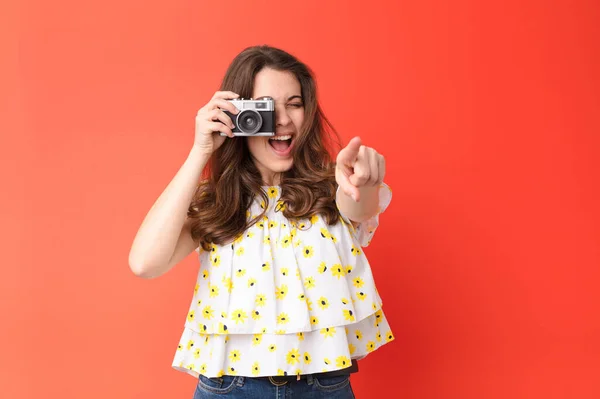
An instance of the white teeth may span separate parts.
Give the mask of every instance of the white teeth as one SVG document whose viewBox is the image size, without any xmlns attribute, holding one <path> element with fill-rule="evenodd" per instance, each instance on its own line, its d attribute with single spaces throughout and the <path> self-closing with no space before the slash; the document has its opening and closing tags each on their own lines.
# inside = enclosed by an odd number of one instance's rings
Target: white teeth
<svg viewBox="0 0 600 399">
<path fill-rule="evenodd" d="M 275 136 L 269 139 L 274 140 L 287 140 L 291 139 L 292 136 L 290 135 L 287 135 L 283 136 Z"/>
</svg>

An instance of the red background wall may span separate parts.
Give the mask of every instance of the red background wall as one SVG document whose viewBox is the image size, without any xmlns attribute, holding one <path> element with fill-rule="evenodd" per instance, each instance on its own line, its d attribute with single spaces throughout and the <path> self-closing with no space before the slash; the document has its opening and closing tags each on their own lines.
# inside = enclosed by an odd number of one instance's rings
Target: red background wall
<svg viewBox="0 0 600 399">
<path fill-rule="evenodd" d="M 146 212 L 179 168 L 192 144 L 194 115 L 215 91 L 230 59 L 245 46 L 264 43 L 280 46 L 299 56 L 315 70 L 325 110 L 346 141 L 357 134 L 387 157 L 387 179 L 396 194 L 371 247 L 366 248 L 397 340 L 361 362 L 361 372 L 353 378 L 358 398 L 398 397 L 406 398 L 600 398 L 599 266 L 600 262 L 599 123 L 600 99 L 600 7 L 595 1 L 511 1 L 507 2 L 443 1 L 293 2 L 237 1 L 215 2 L 180 0 L 161 2 L 107 0 L 99 2 L 29 0 L 2 4 L 1 45 L 6 62 L 0 63 L 1 105 L 2 240 L 0 398 L 191 398 L 196 380 L 169 368 L 194 285 L 197 262 L 192 255 L 164 277 L 149 282 L 133 277 L 126 262 L 131 242 Z"/>
</svg>

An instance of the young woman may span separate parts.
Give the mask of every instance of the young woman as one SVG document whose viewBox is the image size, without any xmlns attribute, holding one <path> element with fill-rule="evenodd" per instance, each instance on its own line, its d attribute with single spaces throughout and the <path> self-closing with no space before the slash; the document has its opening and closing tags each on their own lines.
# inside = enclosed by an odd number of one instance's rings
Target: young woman
<svg viewBox="0 0 600 399">
<path fill-rule="evenodd" d="M 198 252 L 200 268 L 190 307 L 173 363 L 174 368 L 199 378 L 194 398 L 226 397 L 237 398 L 276 398 L 290 390 L 293 397 L 328 398 L 354 398 L 349 378 L 350 374 L 357 371 L 357 360 L 395 338 L 382 311 L 382 301 L 377 292 L 369 264 L 361 248 L 368 245 L 379 223 L 379 216 L 391 201 L 391 191 L 384 181 L 385 159 L 373 149 L 362 145 L 358 136 L 337 153 L 335 163 L 331 155 L 334 132 L 318 105 L 315 81 L 309 68 L 287 52 L 267 46 L 246 48 L 233 61 L 226 72 L 221 88 L 197 114 L 194 144 L 184 164 L 147 214 L 134 240 L 129 257 L 130 268 L 137 275 L 148 279 L 162 275 L 194 251 Z M 228 99 L 257 98 L 270 97 L 275 103 L 275 136 L 240 137 L 233 134 L 235 116 L 240 112 Z"/>
</svg>

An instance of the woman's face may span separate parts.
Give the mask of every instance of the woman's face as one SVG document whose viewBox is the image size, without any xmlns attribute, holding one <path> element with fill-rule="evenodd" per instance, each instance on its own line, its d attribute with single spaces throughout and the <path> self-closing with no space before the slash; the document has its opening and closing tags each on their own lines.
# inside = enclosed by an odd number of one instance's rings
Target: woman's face
<svg viewBox="0 0 600 399">
<path fill-rule="evenodd" d="M 250 153 L 257 168 L 260 172 L 265 185 L 276 185 L 280 183 L 279 174 L 292 168 L 293 162 L 291 151 L 304 120 L 304 105 L 301 93 L 301 86 L 295 75 L 287 71 L 280 71 L 269 68 L 264 68 L 255 76 L 253 98 L 270 97 L 274 99 L 276 123 L 275 136 L 264 136 L 248 137 L 247 140 Z"/>
</svg>

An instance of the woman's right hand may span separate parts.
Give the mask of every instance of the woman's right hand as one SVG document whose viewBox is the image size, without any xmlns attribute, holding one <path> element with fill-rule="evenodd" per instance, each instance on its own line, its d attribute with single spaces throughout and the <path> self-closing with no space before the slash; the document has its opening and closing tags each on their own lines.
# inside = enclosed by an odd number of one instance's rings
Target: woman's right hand
<svg viewBox="0 0 600 399">
<path fill-rule="evenodd" d="M 235 137 L 232 132 L 234 126 L 231 118 L 223 111 L 226 110 L 236 115 L 240 112 L 232 103 L 225 100 L 239 98 L 238 94 L 228 91 L 217 91 L 209 102 L 198 111 L 195 122 L 195 135 L 194 146 L 198 148 L 204 153 L 209 156 L 222 145 L 226 137 L 219 134 L 221 132 L 232 138 Z"/>
</svg>

